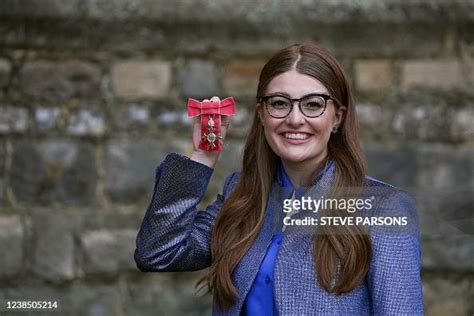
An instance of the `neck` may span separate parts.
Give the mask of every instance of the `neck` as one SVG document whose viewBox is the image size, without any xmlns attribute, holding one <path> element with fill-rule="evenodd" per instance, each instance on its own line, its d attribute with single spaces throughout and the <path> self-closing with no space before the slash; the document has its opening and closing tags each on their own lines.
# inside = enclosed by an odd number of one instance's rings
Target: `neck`
<svg viewBox="0 0 474 316">
<path fill-rule="evenodd" d="M 326 159 L 327 155 L 322 155 L 322 157 L 315 160 L 308 161 L 302 162 L 291 162 L 281 159 L 284 168 L 292 183 L 294 187 L 307 186 L 311 185 L 314 178 L 318 173 L 324 169 L 326 164 L 328 160 Z"/>
</svg>

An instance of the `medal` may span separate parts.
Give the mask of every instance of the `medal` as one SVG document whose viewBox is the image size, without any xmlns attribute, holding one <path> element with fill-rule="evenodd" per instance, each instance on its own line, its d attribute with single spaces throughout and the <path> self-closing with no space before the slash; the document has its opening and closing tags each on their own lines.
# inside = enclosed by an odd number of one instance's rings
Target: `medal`
<svg viewBox="0 0 474 316">
<path fill-rule="evenodd" d="M 187 103 L 188 109 L 188 116 L 190 117 L 201 116 L 201 140 L 199 144 L 199 148 L 208 151 L 222 151 L 222 136 L 220 135 L 221 127 L 221 115 L 235 115 L 235 102 L 233 96 L 219 101 L 209 101 L 201 102 L 190 98 Z"/>
</svg>

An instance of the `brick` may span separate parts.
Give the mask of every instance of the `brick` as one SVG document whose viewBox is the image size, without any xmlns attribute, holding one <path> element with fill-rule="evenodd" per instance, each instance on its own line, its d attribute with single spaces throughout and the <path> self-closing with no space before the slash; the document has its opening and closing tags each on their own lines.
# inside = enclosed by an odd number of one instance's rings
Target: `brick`
<svg viewBox="0 0 474 316">
<path fill-rule="evenodd" d="M 28 128 L 28 111 L 26 108 L 14 106 L 4 106 L 0 108 L 0 134 L 19 133 L 24 133 Z"/>
<path fill-rule="evenodd" d="M 129 229 L 116 229 L 112 230 L 104 229 L 90 231 L 84 232 L 81 237 L 81 242 L 84 258 L 84 271 L 87 273 L 100 273 L 113 274 L 121 271 L 132 270 L 136 270 L 136 266 L 133 258 L 137 231 Z"/>
<path fill-rule="evenodd" d="M 155 173 L 155 169 L 159 162 L 170 152 L 183 152 L 182 144 L 178 142 L 148 139 L 141 139 L 139 140 L 129 140 L 125 141 L 113 140 L 109 141 L 107 146 L 106 175 L 105 184 L 106 190 L 113 200 L 120 201 L 136 201 L 142 199 L 148 199 L 153 188 Z"/>
<path fill-rule="evenodd" d="M 146 106 L 138 104 L 131 104 L 119 109 L 114 112 L 113 123 L 114 129 L 129 132 L 145 128 L 150 121 L 150 109 Z"/>
<path fill-rule="evenodd" d="M 6 156 L 5 147 L 3 143 L 4 142 L 0 142 L 0 207 L 5 205 L 6 204 L 5 193 L 5 175 L 4 175 Z"/>
<path fill-rule="evenodd" d="M 0 206 L 4 206 L 6 204 L 5 193 L 4 195 L 5 189 L 5 183 L 4 176 L 2 175 L 0 175 Z"/>
<path fill-rule="evenodd" d="M 456 60 L 413 60 L 403 62 L 401 74 L 401 85 L 403 89 L 407 89 L 419 87 L 434 88 L 446 90 L 454 88 L 459 89 L 467 89 L 466 82 L 463 76 L 463 71 L 461 63 Z"/>
<path fill-rule="evenodd" d="M 5 177 L 4 173 L 5 167 L 5 161 L 6 155 L 5 148 L 2 141 L 1 143 L 0 141 L 0 207 L 4 205 L 6 201 L 5 196 Z"/>
<path fill-rule="evenodd" d="M 43 0 L 40 7 L 35 0 L 12 1 L 7 0 L 1 2 L 0 11 L 4 12 L 8 12 L 8 15 L 14 17 L 26 17 L 24 16 L 39 18 L 37 17 L 58 18 L 67 18 L 76 16 L 80 12 L 83 1 L 81 0 L 72 0 L 65 2 L 58 0 Z"/>
<path fill-rule="evenodd" d="M 217 72 L 214 62 L 199 60 L 193 60 L 185 68 L 181 76 L 181 85 L 183 95 L 187 97 L 202 98 L 210 98 L 218 93 Z"/>
<path fill-rule="evenodd" d="M 416 151 L 410 147 L 398 146 L 390 146 L 386 144 L 370 143 L 365 146 L 364 151 L 367 157 L 369 171 L 369 175 L 376 178 L 396 186 L 405 188 L 409 187 L 413 187 L 416 183 L 417 166 L 416 163 Z"/>
<path fill-rule="evenodd" d="M 73 279 L 75 275 L 74 253 L 75 249 L 74 242 L 74 226 L 77 221 L 75 217 L 59 214 L 42 212 L 41 214 L 35 214 L 33 218 L 33 227 L 35 234 L 35 248 L 33 253 L 34 261 L 32 267 L 34 272 L 42 278 L 49 281 L 56 282 Z"/>
<path fill-rule="evenodd" d="M 380 127 L 381 123 L 387 120 L 388 116 L 386 111 L 381 106 L 374 104 L 365 102 L 367 103 L 360 103 L 356 105 L 356 109 L 357 117 L 361 125 L 364 127 L 372 130 Z"/>
<path fill-rule="evenodd" d="M 474 171 L 473 150 L 467 146 L 427 145 L 417 145 L 417 161 L 418 171 L 416 175 L 416 182 L 417 200 L 420 206 L 420 218 L 422 226 L 421 234 L 429 239 L 426 243 L 427 250 L 423 260 L 425 265 L 430 268 L 443 269 L 463 270 L 468 269 L 469 264 L 467 258 L 472 245 L 468 239 L 463 239 L 461 235 L 472 236 L 471 206 L 474 202 L 472 191 L 474 180 L 472 176 Z M 443 253 L 439 252 L 439 248 L 446 249 Z"/>
<path fill-rule="evenodd" d="M 73 110 L 70 116 L 66 132 L 71 135 L 78 136 L 103 136 L 106 130 L 105 114 L 103 110 L 98 106 L 91 106 L 89 107 L 83 107 Z"/>
<path fill-rule="evenodd" d="M 474 187 L 474 179 L 471 174 L 474 174 L 474 162 L 472 158 L 474 155 L 474 151 L 471 147 L 441 145 L 439 144 L 428 145 L 426 144 L 417 148 L 417 157 L 419 169 L 417 176 L 417 186 L 420 188 L 426 188 L 426 194 L 432 201 L 436 201 L 438 207 L 449 202 L 454 205 L 454 201 L 450 201 L 446 198 L 443 204 L 441 201 L 448 193 Z"/>
<path fill-rule="evenodd" d="M 248 109 L 244 107 L 239 107 L 235 115 L 231 116 L 230 121 L 231 119 L 231 124 L 228 130 L 228 136 L 233 137 L 245 138 L 248 134 L 251 127 L 252 122 L 255 111 L 255 108 Z"/>
<path fill-rule="evenodd" d="M 119 282 L 114 282 L 111 284 L 106 284 L 102 281 L 101 283 L 97 282 L 86 284 L 77 282 L 72 286 L 71 291 L 68 292 L 68 300 L 64 305 L 72 312 L 66 313 L 70 315 L 80 313 L 78 314 L 101 315 L 114 315 L 121 316 L 134 314 L 128 312 L 131 303 L 128 299 L 126 287 L 122 286 Z M 147 314 L 136 314 L 146 316 L 154 313 L 150 309 Z"/>
<path fill-rule="evenodd" d="M 125 98 L 148 98 L 153 99 L 167 96 L 171 87 L 171 64 L 168 62 L 155 60 L 153 61 L 128 61 L 118 62 L 113 65 L 111 69 L 111 79 L 114 92 L 118 97 Z"/>
<path fill-rule="evenodd" d="M 434 141 L 439 142 L 451 140 L 451 135 L 445 131 L 450 131 L 452 110 L 441 103 L 428 105 L 422 103 L 418 104 L 414 103 L 399 105 L 395 111 L 392 124 L 395 133 L 407 139 L 413 139 L 427 141 Z"/>
<path fill-rule="evenodd" d="M 200 273 L 187 273 L 180 277 L 173 276 L 173 273 L 148 273 L 146 278 L 141 278 L 129 285 L 129 293 L 132 303 L 126 307 L 130 315 L 151 315 L 158 305 L 162 310 L 166 310 L 168 315 L 212 315 L 212 297 L 208 295 L 203 296 L 195 294 L 195 290 L 194 286 L 200 277 Z"/>
<path fill-rule="evenodd" d="M 0 141 L 0 175 L 2 175 L 4 171 L 6 159 L 6 152 L 5 147 L 3 141 Z"/>
<path fill-rule="evenodd" d="M 173 126 L 177 126 L 176 123 L 180 122 L 182 115 L 181 113 L 173 111 L 163 111 L 165 112 L 161 112 L 157 118 L 158 119 L 158 123 L 162 126 L 170 127 Z M 188 119 L 187 122 L 189 127 L 190 126 L 191 126 L 192 119 Z"/>
<path fill-rule="evenodd" d="M 222 1 L 215 3 L 209 0 L 199 2 L 199 16 L 191 15 L 196 9 L 193 2 L 184 2 L 178 6 L 173 6 L 174 2 L 170 0 L 162 0 L 163 6 L 156 6 L 154 1 L 134 1 L 118 0 L 111 2 L 107 0 L 72 0 L 64 4 L 59 0 L 43 0 L 43 5 L 39 9 L 35 0 L 24 0 L 19 2 L 14 0 L 2 0 L 0 8 L 7 18 L 22 16 L 65 18 L 75 14 L 85 18 L 100 21 L 113 21 L 119 23 L 125 20 L 166 21 L 171 21 L 180 26 L 186 22 L 196 30 L 196 23 L 211 22 L 216 21 L 212 25 L 213 29 L 226 30 L 257 21 L 261 22 L 261 27 L 267 32 L 276 29 L 310 25 L 316 21 L 324 24 L 341 24 L 345 25 L 357 19 L 359 25 L 361 21 L 378 23 L 382 26 L 388 24 L 398 25 L 412 22 L 423 22 L 427 24 L 458 21 L 469 21 L 472 16 L 471 12 L 473 5 L 468 1 L 453 2 L 445 1 L 428 2 L 423 6 L 418 2 L 396 2 L 386 1 L 387 5 L 377 4 L 369 2 L 323 1 L 303 1 L 299 2 L 287 1 L 273 3 L 269 0 L 255 1 L 250 8 L 247 1 L 234 3 L 230 0 Z M 289 11 L 293 14 L 284 17 L 299 19 L 300 24 L 279 26 L 271 23 L 275 16 L 282 16 Z M 436 19 L 442 14 L 447 18 L 442 21 Z M 381 27 L 371 27 L 380 32 Z M 249 35 L 257 35 L 256 30 Z M 136 37 L 141 34 L 130 34 Z M 232 11 L 228 8 L 232 4 Z"/>
<path fill-rule="evenodd" d="M 48 205 L 55 201 L 69 205 L 87 205 L 95 201 L 95 189 L 97 181 L 96 158 L 95 147 L 87 143 L 77 143 L 66 140 L 46 140 L 40 141 L 18 140 L 13 143 L 12 161 L 10 173 L 10 186 L 17 200 L 38 205 Z"/>
<path fill-rule="evenodd" d="M 443 234 L 439 230 L 443 225 L 447 226 L 447 223 L 438 223 L 438 232 L 440 232 L 439 237 L 424 238 L 422 242 L 423 255 L 422 258 L 422 267 L 431 270 L 449 270 L 453 271 L 457 270 L 461 272 L 470 270 L 474 272 L 474 268 L 472 264 L 472 253 L 474 253 L 474 236 L 466 234 L 462 236 L 458 234 L 453 230 L 450 235 L 440 235 Z M 466 218 L 466 223 L 470 221 Z M 467 216 L 471 216 L 468 213 Z"/>
<path fill-rule="evenodd" d="M 135 105 L 131 105 L 128 109 L 128 115 L 130 119 L 131 120 L 135 122 L 145 123 L 148 122 L 150 116 L 148 108 L 143 106 Z"/>
<path fill-rule="evenodd" d="M 161 134 L 165 131 L 177 131 L 189 133 L 193 126 L 194 118 L 190 118 L 187 113 L 185 107 L 183 111 L 182 107 L 181 109 L 176 110 L 162 109 L 158 109 L 157 113 L 155 113 L 156 122 L 157 122 L 158 133 Z M 233 123 L 237 117 L 241 118 L 244 113 L 246 112 L 245 108 L 238 108 L 237 114 L 232 117 Z M 245 133 L 245 131 L 242 132 Z"/>
<path fill-rule="evenodd" d="M 0 278 L 7 278 L 12 277 L 21 272 L 23 268 L 23 247 L 24 231 L 22 226 L 20 217 L 17 215 L 2 215 L 0 218 L 0 253 L 2 254 L 0 257 Z"/>
<path fill-rule="evenodd" d="M 137 315 L 147 315 L 147 310 L 153 310 L 158 304 L 171 315 L 182 315 L 181 305 L 183 295 L 178 295 L 175 288 L 176 282 L 169 273 L 150 273 L 148 278 L 141 278 L 132 284 L 130 284 L 130 295 L 132 304 L 130 307 L 132 311 L 130 314 Z M 185 298 L 186 301 L 191 301 L 196 299 L 195 295 Z M 197 305 L 198 304 L 203 302 L 196 301 Z"/>
<path fill-rule="evenodd" d="M 453 109 L 454 114 L 451 123 L 451 136 L 453 140 L 461 141 L 465 141 L 474 140 L 474 105 L 470 105 L 472 106 L 461 109 Z"/>
<path fill-rule="evenodd" d="M 1 58 L 0 59 L 0 88 L 1 88 L 7 85 L 10 75 L 11 69 L 11 65 L 9 61 L 5 59 Z"/>
<path fill-rule="evenodd" d="M 89 62 L 78 60 L 72 60 L 63 62 L 45 61 L 28 61 L 22 68 L 20 72 L 20 85 L 23 91 L 28 95 L 38 98 L 42 98 L 50 100 L 64 100 L 72 98 L 98 98 L 101 94 L 101 84 L 100 86 L 101 74 L 98 65 Z"/>
<path fill-rule="evenodd" d="M 467 315 L 472 313 L 472 280 L 467 277 L 455 278 L 446 277 L 443 273 L 438 273 L 436 277 L 423 277 L 423 295 L 426 315 L 440 316 L 447 315 Z"/>
<path fill-rule="evenodd" d="M 139 51 L 146 53 L 159 49 L 169 55 L 186 53 L 192 55 L 224 52 L 227 56 L 235 54 L 241 56 L 268 56 L 287 43 L 292 43 L 297 38 L 316 41 L 340 54 L 355 56 L 430 56 L 444 51 L 446 34 L 451 29 L 446 26 L 456 24 L 454 31 L 457 35 L 459 29 L 470 31 L 472 17 L 470 1 L 438 1 L 424 5 L 417 1 L 389 2 L 385 5 L 362 1 L 356 3 L 343 1 L 281 1 L 274 4 L 270 1 L 255 1 L 250 8 L 247 0 L 238 4 L 234 1 L 221 1 L 217 4 L 211 1 L 199 1 L 199 15 L 188 14 L 195 11 L 194 2 L 187 2 L 175 7 L 173 1 L 167 0 L 157 6 L 153 1 L 145 0 L 131 2 L 123 0 L 111 2 L 105 0 L 71 1 L 66 4 L 58 0 L 49 0 L 40 7 L 32 0 L 25 0 L 16 5 L 14 0 L 2 0 L 0 11 L 5 12 L 5 16 L 12 19 L 15 27 L 6 27 L 4 32 L 9 44 L 18 47 L 27 43 L 34 47 L 88 51 L 95 47 L 134 56 Z M 46 17 L 53 18 L 48 28 L 39 28 L 37 32 L 27 32 L 21 36 L 17 36 L 23 20 L 18 17 Z M 110 25 L 106 36 L 90 23 L 67 23 L 79 17 Z M 173 23 L 173 30 L 179 30 L 179 40 L 173 40 L 171 45 L 169 35 L 160 23 L 148 23 L 148 21 L 168 21 Z M 67 26 L 68 33 L 78 36 L 66 36 L 56 30 Z M 275 17 L 283 17 L 286 23 L 275 23 Z"/>
<path fill-rule="evenodd" d="M 357 89 L 361 91 L 369 91 L 386 90 L 390 88 L 392 80 L 392 72 L 390 63 L 386 60 L 357 60 L 354 65 L 355 77 L 355 81 Z"/>
<path fill-rule="evenodd" d="M 256 91 L 257 89 L 260 72 L 263 68 L 264 62 L 259 61 L 255 61 L 249 62 L 242 61 L 240 62 L 234 62 L 229 64 L 225 66 L 224 73 L 224 88 L 227 94 L 232 95 L 256 95 Z"/>
<path fill-rule="evenodd" d="M 53 130 L 58 125 L 58 121 L 60 112 L 59 108 L 55 107 L 39 107 L 35 109 L 35 122 L 37 130 L 44 132 Z"/>
</svg>

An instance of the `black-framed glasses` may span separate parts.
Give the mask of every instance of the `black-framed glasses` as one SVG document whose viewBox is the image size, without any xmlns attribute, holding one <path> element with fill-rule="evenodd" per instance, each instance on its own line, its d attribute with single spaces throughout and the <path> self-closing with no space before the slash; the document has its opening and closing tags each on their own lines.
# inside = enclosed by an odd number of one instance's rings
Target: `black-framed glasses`
<svg viewBox="0 0 474 316">
<path fill-rule="evenodd" d="M 298 107 L 303 115 L 309 118 L 315 118 L 321 116 L 325 111 L 328 100 L 335 100 L 330 96 L 325 94 L 313 93 L 304 96 L 298 99 L 293 99 L 281 94 L 273 94 L 264 96 L 260 98 L 270 116 L 277 118 L 286 118 L 292 111 L 294 102 L 298 102 Z"/>
</svg>

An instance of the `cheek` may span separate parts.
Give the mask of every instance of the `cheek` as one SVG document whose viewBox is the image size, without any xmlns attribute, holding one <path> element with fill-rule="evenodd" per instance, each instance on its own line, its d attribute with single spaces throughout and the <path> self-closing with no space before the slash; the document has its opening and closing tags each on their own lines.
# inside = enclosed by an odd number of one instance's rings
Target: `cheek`
<svg viewBox="0 0 474 316">
<path fill-rule="evenodd" d="M 269 136 L 273 133 L 277 133 L 276 131 L 279 125 L 278 122 L 276 122 L 273 120 L 264 119 L 263 124 L 265 132 L 265 134 Z"/>
<path fill-rule="evenodd" d="M 311 125 L 316 134 L 325 137 L 323 138 L 329 137 L 331 133 L 332 127 L 331 123 L 328 121 L 322 121 L 320 122 L 314 123 Z"/>
<path fill-rule="evenodd" d="M 270 145 L 275 142 L 276 137 L 278 136 L 275 131 L 271 126 L 266 125 L 264 129 L 265 138 L 266 138 L 268 144 L 270 144 Z"/>
<path fill-rule="evenodd" d="M 324 116 L 320 117 L 321 120 L 314 122 L 314 127 L 321 132 L 331 134 L 332 129 L 334 125 L 335 119 L 335 113 L 333 108 L 332 107 L 328 107 L 326 111 L 323 115 Z"/>
<path fill-rule="evenodd" d="M 279 136 L 276 131 L 278 124 L 269 124 L 268 122 L 264 122 L 264 135 L 267 142 L 270 147 L 274 152 L 278 152 L 278 138 Z"/>
</svg>

